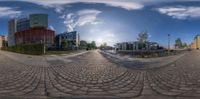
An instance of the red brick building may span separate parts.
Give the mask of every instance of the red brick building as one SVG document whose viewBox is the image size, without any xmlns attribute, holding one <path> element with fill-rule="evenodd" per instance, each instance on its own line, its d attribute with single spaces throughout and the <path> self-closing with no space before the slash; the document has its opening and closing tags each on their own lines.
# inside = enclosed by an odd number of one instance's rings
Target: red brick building
<svg viewBox="0 0 200 99">
<path fill-rule="evenodd" d="M 30 28 L 30 29 L 19 32 L 16 32 L 15 34 L 15 38 L 16 44 L 31 44 L 40 43 L 44 43 L 45 41 L 45 44 L 50 45 L 54 43 L 54 41 L 55 31 L 47 29 L 43 27 L 36 27 L 34 28 Z"/>
</svg>

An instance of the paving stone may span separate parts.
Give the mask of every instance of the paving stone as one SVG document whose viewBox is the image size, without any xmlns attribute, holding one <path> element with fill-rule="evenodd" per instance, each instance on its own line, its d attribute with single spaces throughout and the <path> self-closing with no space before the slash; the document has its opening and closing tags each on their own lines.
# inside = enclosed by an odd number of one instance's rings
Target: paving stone
<svg viewBox="0 0 200 99">
<path fill-rule="evenodd" d="M 22 97 L 25 99 L 31 97 L 36 99 L 43 98 L 84 98 L 88 99 L 99 98 L 99 99 L 108 98 L 112 99 L 115 98 L 121 99 L 125 98 L 152 99 L 183 99 L 200 97 L 200 65 L 199 61 L 200 57 L 200 52 L 194 51 L 178 59 L 176 56 L 170 58 L 177 59 L 177 60 L 165 66 L 164 67 L 162 61 L 167 58 L 163 58 L 157 59 L 161 62 L 155 63 L 156 67 L 151 64 L 145 66 L 153 66 L 146 69 L 138 69 L 141 65 L 140 63 L 128 64 L 131 65 L 139 67 L 137 68 L 132 68 L 126 66 L 127 64 L 123 64 L 123 62 L 118 60 L 116 61 L 112 59 L 114 57 L 108 57 L 104 54 L 100 53 L 97 51 L 91 51 L 77 56 L 67 57 L 66 55 L 58 56 L 30 56 L 0 51 L 0 97 L 12 95 L 11 98 L 17 98 L 21 99 Z"/>
</svg>

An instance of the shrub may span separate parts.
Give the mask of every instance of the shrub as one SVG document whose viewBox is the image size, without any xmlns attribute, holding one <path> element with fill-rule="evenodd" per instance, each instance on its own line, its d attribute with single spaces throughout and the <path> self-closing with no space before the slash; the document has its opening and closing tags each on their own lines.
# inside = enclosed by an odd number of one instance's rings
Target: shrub
<svg viewBox="0 0 200 99">
<path fill-rule="evenodd" d="M 43 44 L 21 44 L 17 45 L 9 47 L 2 47 L 2 50 L 10 51 L 18 53 L 27 54 L 35 55 L 39 55 L 43 54 Z"/>
</svg>

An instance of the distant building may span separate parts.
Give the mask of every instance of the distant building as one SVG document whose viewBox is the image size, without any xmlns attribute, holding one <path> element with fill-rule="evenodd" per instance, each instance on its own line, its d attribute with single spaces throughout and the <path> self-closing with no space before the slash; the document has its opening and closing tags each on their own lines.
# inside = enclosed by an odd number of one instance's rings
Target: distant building
<svg viewBox="0 0 200 99">
<path fill-rule="evenodd" d="M 4 47 L 2 46 L 7 46 L 7 37 L 0 35 L 0 48 Z"/>
<path fill-rule="evenodd" d="M 191 49 L 200 49 L 200 35 L 199 35 L 195 36 L 195 37 L 190 46 Z"/>
<path fill-rule="evenodd" d="M 16 33 L 24 34 L 22 33 L 27 32 L 27 30 L 33 31 L 36 27 L 42 27 L 44 30 L 42 31 L 48 31 L 48 16 L 47 14 L 32 14 L 28 17 L 30 18 L 14 19 L 10 21 L 9 22 L 9 27 L 8 25 L 9 30 L 8 37 L 8 46 L 14 46 L 15 44 L 15 42 L 17 42 L 18 45 L 19 43 L 20 42 L 22 41 L 17 41 L 16 40 L 15 34 L 16 36 L 17 34 Z M 32 35 L 35 35 L 31 33 L 29 33 Z M 19 34 L 18 36 L 18 40 L 19 40 Z M 37 32 L 40 33 L 42 32 Z M 25 38 L 27 37 L 22 37 Z M 40 28 L 39 30 L 41 30 Z M 45 30 L 46 28 L 47 30 Z M 27 39 L 29 39 L 28 37 Z M 23 42 L 25 42 L 24 40 Z"/>
<path fill-rule="evenodd" d="M 43 27 L 33 27 L 35 28 L 30 28 L 30 29 L 19 32 L 16 32 L 15 34 L 16 40 L 16 44 L 31 44 L 40 43 L 44 43 L 48 46 L 50 46 L 54 43 L 55 31 L 47 29 Z"/>
<path fill-rule="evenodd" d="M 88 45 L 87 41 L 81 40 L 80 43 L 80 47 L 78 48 L 82 49 L 86 49 L 87 47 L 87 43 Z"/>
<path fill-rule="evenodd" d="M 155 50 L 160 49 L 160 47 L 158 43 L 154 42 L 149 42 L 141 43 L 137 41 L 133 42 L 126 42 L 118 43 L 115 45 L 115 49 L 118 50 L 125 50 L 123 51 L 130 50 Z"/>
<path fill-rule="evenodd" d="M 75 32 L 77 31 L 73 31 L 71 32 L 65 32 L 57 35 L 55 39 L 56 41 L 56 45 L 59 49 L 60 48 L 63 46 L 61 44 L 62 40 L 67 40 L 69 45 L 68 46 L 69 48 L 74 49 L 75 49 L 79 48 L 80 44 L 80 38 L 79 33 Z"/>
</svg>

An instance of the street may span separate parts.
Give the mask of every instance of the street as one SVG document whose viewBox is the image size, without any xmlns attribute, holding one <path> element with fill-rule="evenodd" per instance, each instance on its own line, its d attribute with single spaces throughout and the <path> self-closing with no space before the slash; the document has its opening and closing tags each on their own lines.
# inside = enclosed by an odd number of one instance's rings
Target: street
<svg viewBox="0 0 200 99">
<path fill-rule="evenodd" d="M 156 68 L 139 69 L 135 68 L 126 67 L 124 63 L 118 63 L 104 55 L 97 50 L 95 50 L 72 56 L 59 55 L 61 56 L 54 55 L 38 56 L 25 55 L 1 51 L 0 52 L 0 99 L 25 99 L 29 98 L 36 99 L 40 98 L 44 99 L 65 98 L 63 99 L 73 98 L 86 99 L 90 98 L 92 99 L 96 98 L 101 99 L 111 99 L 115 98 L 120 99 L 128 98 L 133 99 L 180 99 L 199 99 L 200 95 L 200 50 L 192 51 L 185 54 L 181 57 L 176 58 L 174 61 L 169 63 L 164 66 L 155 66 Z M 161 61 L 158 65 L 163 62 L 160 60 Z M 132 64 L 134 66 L 138 64 Z M 153 64 L 149 64 L 150 67 Z"/>
</svg>

